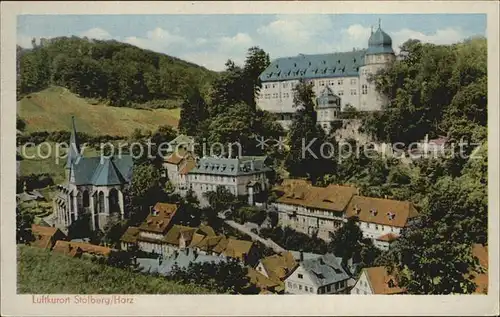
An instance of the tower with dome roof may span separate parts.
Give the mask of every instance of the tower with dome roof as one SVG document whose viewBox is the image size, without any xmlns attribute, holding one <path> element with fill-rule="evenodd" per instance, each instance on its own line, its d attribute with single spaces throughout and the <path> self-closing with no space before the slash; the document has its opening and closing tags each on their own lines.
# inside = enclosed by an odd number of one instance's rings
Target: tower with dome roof
<svg viewBox="0 0 500 317">
<path fill-rule="evenodd" d="M 375 83 L 370 80 L 372 76 L 395 60 L 391 37 L 382 30 L 379 19 L 378 28 L 370 34 L 367 48 L 341 52 L 332 52 L 316 54 L 298 54 L 297 56 L 279 57 L 271 61 L 270 65 L 259 76 L 262 86 L 256 98 L 257 107 L 275 114 L 279 123 L 287 130 L 298 111 L 294 104 L 294 89 L 302 80 L 312 85 L 313 91 L 317 97 L 321 97 L 327 88 L 330 93 L 336 96 L 340 109 L 335 109 L 322 105 L 318 109 L 328 114 L 323 117 L 321 124 L 326 131 L 330 131 L 331 123 L 338 119 L 337 113 L 345 110 L 347 106 L 351 106 L 360 111 L 379 111 L 387 101 L 386 98 L 377 93 Z"/>
<path fill-rule="evenodd" d="M 385 97 L 377 93 L 375 84 L 371 79 L 372 75 L 374 75 L 396 59 L 392 46 L 392 39 L 387 33 L 382 30 L 380 19 L 379 21 L 378 28 L 374 33 L 372 28 L 371 36 L 368 41 L 368 47 L 364 59 L 364 66 L 360 67 L 360 88 L 361 92 L 360 97 L 360 101 L 358 109 L 362 111 L 373 111 L 382 110 L 382 106 L 387 101 Z"/>
</svg>

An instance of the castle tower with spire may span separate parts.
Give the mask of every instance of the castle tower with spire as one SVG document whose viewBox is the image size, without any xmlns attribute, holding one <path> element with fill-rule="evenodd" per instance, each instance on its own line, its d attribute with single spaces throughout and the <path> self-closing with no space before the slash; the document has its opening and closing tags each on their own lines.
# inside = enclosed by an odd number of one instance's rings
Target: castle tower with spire
<svg viewBox="0 0 500 317">
<path fill-rule="evenodd" d="M 123 190 L 125 185 L 129 183 L 132 176 L 133 158 L 128 155 L 122 155 L 118 157 L 99 156 L 89 157 L 84 156 L 81 152 L 82 147 L 79 141 L 74 117 L 71 117 L 72 124 L 67 157 L 65 167 L 66 178 L 64 183 L 58 185 L 58 190 L 53 202 L 53 207 L 56 218 L 56 225 L 64 231 L 69 225 L 87 213 L 90 217 L 91 227 L 95 230 L 102 230 L 112 217 L 125 218 Z"/>
<path fill-rule="evenodd" d="M 373 32 L 373 26 L 371 29 L 371 34 L 368 43 L 368 47 L 364 59 L 364 65 L 360 69 L 360 86 L 361 90 L 360 99 L 359 110 L 364 111 L 369 111 L 382 110 L 382 106 L 387 100 L 376 91 L 376 86 L 371 77 L 396 59 L 392 46 L 392 40 L 390 36 L 381 29 L 381 21 L 379 18 L 377 31 Z"/>
<path fill-rule="evenodd" d="M 377 28 L 371 28 L 371 33 L 368 39 L 367 48 L 341 52 L 329 52 L 314 54 L 302 54 L 298 51 L 296 56 L 282 57 L 273 60 L 270 64 L 259 76 L 262 86 L 256 98 L 257 107 L 276 114 L 277 120 L 285 129 L 289 127 L 297 111 L 294 102 L 294 88 L 300 81 L 304 81 L 312 85 L 313 90 L 316 96 L 321 96 L 327 87 L 340 99 L 340 110 L 344 111 L 348 105 L 353 107 L 360 111 L 375 111 L 382 110 L 383 105 L 388 101 L 376 92 L 375 83 L 370 80 L 371 76 L 395 60 L 391 37 L 383 31 L 380 19 Z M 322 124 L 326 131 L 330 130 L 331 124 L 337 118 L 336 113 L 338 109 L 325 109 Z"/>
</svg>

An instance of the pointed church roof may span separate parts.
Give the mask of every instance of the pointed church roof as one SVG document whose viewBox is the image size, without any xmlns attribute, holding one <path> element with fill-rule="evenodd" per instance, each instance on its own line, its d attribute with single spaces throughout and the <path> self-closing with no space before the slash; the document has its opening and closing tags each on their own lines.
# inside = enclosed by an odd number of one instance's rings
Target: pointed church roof
<svg viewBox="0 0 500 317">
<path fill-rule="evenodd" d="M 98 186 L 102 186 L 123 184 L 127 183 L 126 178 L 122 175 L 120 171 L 117 167 L 114 162 L 113 157 L 109 158 L 103 158 L 103 161 L 97 167 L 92 177 L 92 184 Z"/>
<path fill-rule="evenodd" d="M 66 167 L 67 168 L 71 167 L 71 166 L 76 160 L 80 155 L 80 146 L 76 130 L 75 121 L 75 119 L 73 115 L 72 118 L 72 125 L 71 134 L 68 152 Z"/>
</svg>

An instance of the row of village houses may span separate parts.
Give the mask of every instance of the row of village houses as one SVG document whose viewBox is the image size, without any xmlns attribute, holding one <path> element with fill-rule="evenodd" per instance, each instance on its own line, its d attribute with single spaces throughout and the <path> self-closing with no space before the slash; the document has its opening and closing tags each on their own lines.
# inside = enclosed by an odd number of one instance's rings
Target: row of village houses
<svg viewBox="0 0 500 317">
<path fill-rule="evenodd" d="M 293 251 L 288 251 L 258 259 L 253 242 L 228 238 L 216 235 L 212 228 L 205 226 L 194 228 L 179 226 L 174 224 L 166 227 L 165 241 L 169 243 L 172 251 L 168 254 L 157 258 L 138 258 L 136 262 L 143 273 L 156 273 L 167 277 L 174 267 L 186 268 L 192 263 L 211 263 L 216 264 L 235 259 L 248 268 L 248 276 L 250 283 L 258 287 L 261 294 L 346 294 L 359 295 L 382 294 L 405 294 L 405 289 L 398 286 L 397 279 L 383 267 L 375 267 L 363 268 L 358 275 L 353 274 L 356 270 L 352 262 L 344 263 L 341 258 L 329 253 L 324 255 Z M 32 230 L 36 240 L 31 245 L 74 257 L 108 257 L 114 249 L 79 241 L 67 241 L 67 237 L 58 228 L 33 225 Z M 487 293 L 488 283 L 488 247 L 476 244 L 472 248 L 472 252 L 478 259 L 481 266 L 485 269 L 485 273 L 472 275 L 477 286 L 476 293 Z M 146 231 L 139 229 L 129 229 L 122 239 L 122 248 L 129 248 L 132 243 L 142 240 L 140 233 Z M 157 209 L 169 209 L 166 204 L 157 205 Z M 152 213 L 150 218 L 157 217 L 161 213 Z M 150 221 L 148 228 L 154 224 Z"/>
</svg>

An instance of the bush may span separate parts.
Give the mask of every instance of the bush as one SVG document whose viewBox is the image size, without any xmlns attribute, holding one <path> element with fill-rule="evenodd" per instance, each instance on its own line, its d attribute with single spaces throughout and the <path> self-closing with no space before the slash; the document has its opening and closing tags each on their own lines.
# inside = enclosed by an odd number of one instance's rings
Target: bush
<svg viewBox="0 0 500 317">
<path fill-rule="evenodd" d="M 265 238 L 269 238 L 286 249 L 300 251 L 322 254 L 326 253 L 328 249 L 327 243 L 323 240 L 315 236 L 311 237 L 303 233 L 298 232 L 288 227 L 284 228 L 277 227 L 272 229 L 266 229 L 264 228 L 260 230 L 260 235 Z"/>
<path fill-rule="evenodd" d="M 45 172 L 41 174 L 32 174 L 24 176 L 18 176 L 16 184 L 16 189 L 18 193 L 23 192 L 25 185 L 27 191 L 31 191 L 35 189 L 42 188 L 49 186 L 53 186 L 54 182 L 51 176 Z"/>
</svg>

